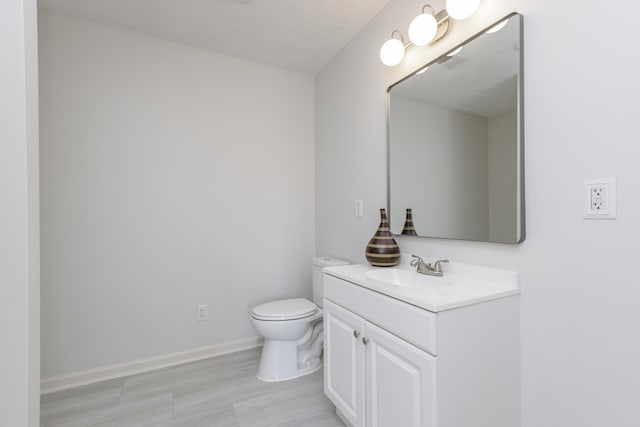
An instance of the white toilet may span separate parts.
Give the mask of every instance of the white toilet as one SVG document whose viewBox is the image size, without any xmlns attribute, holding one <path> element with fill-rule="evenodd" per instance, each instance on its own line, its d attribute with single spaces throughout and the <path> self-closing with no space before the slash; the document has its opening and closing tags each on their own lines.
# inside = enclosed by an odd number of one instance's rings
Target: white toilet
<svg viewBox="0 0 640 427">
<path fill-rule="evenodd" d="M 323 342 L 322 315 L 323 285 L 322 268 L 330 266 L 347 265 L 348 262 L 326 257 L 315 257 L 313 261 L 312 272 L 313 302 L 303 298 L 288 299 L 275 301 L 256 306 L 251 312 L 251 322 L 256 331 L 265 339 L 257 377 L 264 381 L 282 381 L 298 377 L 314 372 L 322 367 L 321 357 Z"/>
</svg>

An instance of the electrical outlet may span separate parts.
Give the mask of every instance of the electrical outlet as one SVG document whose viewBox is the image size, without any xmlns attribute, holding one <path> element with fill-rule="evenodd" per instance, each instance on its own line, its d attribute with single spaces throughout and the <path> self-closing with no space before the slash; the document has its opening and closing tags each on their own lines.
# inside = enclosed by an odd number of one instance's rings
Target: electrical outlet
<svg viewBox="0 0 640 427">
<path fill-rule="evenodd" d="M 208 305 L 206 304 L 200 304 L 202 305 L 197 305 L 197 320 L 200 321 L 204 321 L 208 320 Z"/>
<path fill-rule="evenodd" d="M 616 219 L 616 182 L 615 178 L 602 178 L 604 179 L 590 180 L 585 181 L 585 210 L 584 219 Z"/>
<path fill-rule="evenodd" d="M 600 211 L 604 212 L 608 210 L 608 187 L 605 183 L 604 185 L 598 185 L 590 187 L 590 210 Z"/>
</svg>

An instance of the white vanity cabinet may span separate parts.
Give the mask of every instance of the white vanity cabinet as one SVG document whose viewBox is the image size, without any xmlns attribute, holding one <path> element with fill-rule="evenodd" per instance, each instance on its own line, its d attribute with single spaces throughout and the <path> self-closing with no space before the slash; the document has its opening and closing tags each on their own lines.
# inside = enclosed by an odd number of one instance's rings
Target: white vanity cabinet
<svg viewBox="0 0 640 427">
<path fill-rule="evenodd" d="M 340 416 L 354 427 L 516 427 L 520 424 L 518 295 L 512 295 L 439 312 L 432 312 L 373 290 L 345 278 L 348 274 L 337 277 L 330 273 L 324 275 L 325 393 L 335 405 Z"/>
<path fill-rule="evenodd" d="M 325 345 L 325 391 L 340 410 L 342 417 L 355 427 L 367 426 L 366 419 L 377 421 L 368 425 L 389 426 L 418 426 L 433 425 L 433 386 L 435 371 L 435 361 L 434 357 L 332 302 L 325 300 L 325 327 L 327 331 Z"/>
</svg>

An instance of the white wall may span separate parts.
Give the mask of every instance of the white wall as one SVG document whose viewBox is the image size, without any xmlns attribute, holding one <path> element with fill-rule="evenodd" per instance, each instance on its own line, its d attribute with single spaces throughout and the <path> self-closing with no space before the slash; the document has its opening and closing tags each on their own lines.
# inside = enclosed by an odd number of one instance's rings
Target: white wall
<svg viewBox="0 0 640 427">
<path fill-rule="evenodd" d="M 313 150 L 313 77 L 303 75 L 64 16 L 45 13 L 40 26 L 41 84 L 42 303 L 42 365 L 45 378 L 254 337 L 248 315 L 253 305 L 276 298 L 311 295 L 310 259 L 314 249 Z M 196 323 L 196 304 L 209 304 L 209 322 Z"/>
<path fill-rule="evenodd" d="M 449 35 L 434 46 L 410 50 L 403 64 L 390 70 L 379 62 L 378 49 L 394 28 L 405 29 L 422 4 L 412 0 L 393 0 L 316 78 L 316 251 L 358 262 L 364 262 L 364 249 L 378 222 L 377 209 L 386 205 L 385 95 L 387 86 L 513 10 L 524 14 L 526 240 L 520 245 L 490 244 L 447 240 L 398 238 L 402 252 L 517 270 L 521 273 L 523 427 L 634 427 L 640 425 L 638 406 L 640 343 L 638 338 L 640 287 L 636 265 L 640 235 L 640 194 L 634 186 L 640 181 L 640 133 L 636 124 L 639 96 L 637 48 L 638 31 L 635 17 L 640 13 L 640 4 L 621 2 L 603 7 L 595 2 L 535 0 L 483 0 L 477 15 L 465 22 L 455 22 Z M 583 220 L 583 179 L 610 176 L 618 177 L 618 219 L 614 221 Z M 364 199 L 365 219 L 353 217 L 353 200 Z M 604 33 L 593 30 L 594 25 L 609 29 Z"/>
<path fill-rule="evenodd" d="M 517 118 L 517 110 L 488 119 L 488 189 L 489 211 L 489 240 L 493 242 L 512 242 L 517 240 L 518 232 L 518 200 L 513 196 L 517 193 L 518 171 Z"/>
<path fill-rule="evenodd" d="M 40 334 L 39 315 L 39 219 L 38 196 L 38 92 L 37 57 L 37 14 L 35 1 L 10 0 L 3 2 L 0 17 L 0 147 L 0 383 L 0 426 L 39 426 L 39 344 Z"/>
<path fill-rule="evenodd" d="M 400 234 L 404 224 L 406 208 L 412 208 L 413 222 L 418 234 L 424 236 L 447 236 L 477 240 L 487 240 L 489 236 L 489 220 L 488 123 L 486 118 L 428 104 L 393 94 L 391 101 L 392 108 L 389 132 L 394 143 L 389 148 L 390 170 L 393 177 L 390 183 L 390 190 L 392 195 L 391 230 Z"/>
</svg>

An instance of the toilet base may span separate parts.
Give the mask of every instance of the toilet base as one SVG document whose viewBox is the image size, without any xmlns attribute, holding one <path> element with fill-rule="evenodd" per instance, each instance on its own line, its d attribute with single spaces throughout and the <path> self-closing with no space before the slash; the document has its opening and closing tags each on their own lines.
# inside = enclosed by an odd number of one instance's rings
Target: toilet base
<svg viewBox="0 0 640 427">
<path fill-rule="evenodd" d="M 258 370 L 257 378 L 266 382 L 273 382 L 289 380 L 309 374 L 313 373 L 322 368 L 322 359 L 319 357 L 310 361 L 304 365 L 299 365 L 297 361 L 297 346 L 296 342 L 287 341 L 265 340 Z"/>
</svg>

